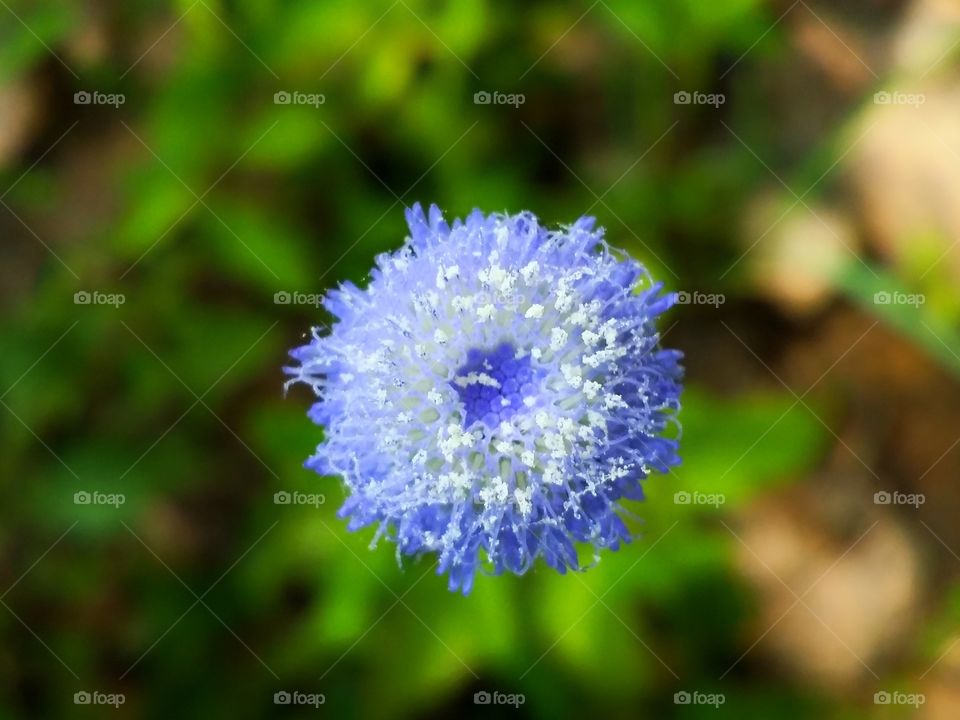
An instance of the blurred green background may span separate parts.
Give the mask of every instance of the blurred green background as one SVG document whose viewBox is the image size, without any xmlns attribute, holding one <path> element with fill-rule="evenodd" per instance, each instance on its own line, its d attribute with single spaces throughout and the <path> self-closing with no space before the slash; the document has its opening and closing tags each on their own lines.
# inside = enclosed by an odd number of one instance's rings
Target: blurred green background
<svg viewBox="0 0 960 720">
<path fill-rule="evenodd" d="M 0 433 L 3 472 L 0 535 L 0 717 L 463 717 L 758 718 L 960 717 L 960 449 L 960 292 L 959 11 L 939 1 L 605 0 L 592 3 L 263 0 L 155 2 L 1 0 L 0 15 Z M 448 593 L 427 557 L 399 568 L 389 543 L 369 551 L 372 530 L 351 534 L 335 516 L 343 488 L 301 468 L 322 434 L 304 416 L 311 399 L 303 387 L 283 398 L 285 352 L 324 317 L 311 302 L 339 280 L 363 281 L 376 253 L 398 247 L 405 235 L 403 208 L 419 200 L 460 216 L 472 210 L 533 210 L 550 226 L 595 214 L 614 245 L 625 247 L 686 300 L 663 325 L 664 343 L 687 353 L 682 468 L 647 482 L 637 541 L 581 574 L 480 578 L 469 598 Z M 322 494 L 323 504 L 277 504 L 276 493 Z M 484 692 L 523 697 L 519 707 L 477 704 Z"/>
</svg>

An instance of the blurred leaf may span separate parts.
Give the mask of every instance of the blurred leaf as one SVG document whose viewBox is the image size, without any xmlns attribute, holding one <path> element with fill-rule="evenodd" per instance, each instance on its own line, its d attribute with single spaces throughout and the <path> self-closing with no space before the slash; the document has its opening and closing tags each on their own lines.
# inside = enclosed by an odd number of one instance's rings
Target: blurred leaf
<svg viewBox="0 0 960 720">
<path fill-rule="evenodd" d="M 311 242 L 297 227 L 288 221 L 251 205 L 242 205 L 232 200 L 220 200 L 211 205 L 211 210 L 202 217 L 201 223 L 216 262 L 221 270 L 264 290 L 271 303 L 274 292 L 285 290 L 290 292 L 310 289 L 311 278 L 317 275 L 317 268 L 312 268 L 308 252 Z"/>
<path fill-rule="evenodd" d="M 0 83 L 5 83 L 29 69 L 32 63 L 49 55 L 52 46 L 56 45 L 77 22 L 77 14 L 72 3 L 57 0 L 43 4 L 35 4 L 27 0 L 8 0 L 4 12 L 6 16 L 0 26 Z"/>
<path fill-rule="evenodd" d="M 907 288 L 904 283 L 888 271 L 877 267 L 868 268 L 860 263 L 850 263 L 846 271 L 838 280 L 841 290 L 848 294 L 853 301 L 910 339 L 924 349 L 947 369 L 960 374 L 960 333 L 927 308 L 925 295 L 921 292 Z"/>
<path fill-rule="evenodd" d="M 770 483 L 807 470 L 815 461 L 826 443 L 825 427 L 790 395 L 749 395 L 730 400 L 713 398 L 689 386 L 683 396 L 683 464 L 675 470 L 677 481 L 674 487 L 680 491 L 724 494 L 728 502 L 743 502 Z M 667 502 L 668 484 L 661 480 L 647 484 L 650 503 Z M 698 505 L 678 506 L 679 510 L 696 510 Z"/>
</svg>

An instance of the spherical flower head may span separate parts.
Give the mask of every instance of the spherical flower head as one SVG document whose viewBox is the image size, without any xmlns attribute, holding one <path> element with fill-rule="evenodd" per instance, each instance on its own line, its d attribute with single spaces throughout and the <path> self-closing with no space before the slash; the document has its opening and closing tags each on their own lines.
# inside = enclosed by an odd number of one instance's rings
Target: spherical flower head
<svg viewBox="0 0 960 720">
<path fill-rule="evenodd" d="M 341 475 L 350 494 L 339 512 L 354 530 L 370 525 L 396 543 L 398 556 L 436 553 L 439 573 L 448 573 L 450 590 L 470 591 L 477 569 L 522 574 L 540 557 L 555 570 L 580 569 L 576 543 L 615 549 L 630 538 L 621 499 L 643 499 L 641 482 L 653 471 L 665 472 L 678 462 L 676 433 L 668 433 L 680 406 L 680 352 L 660 348 L 656 318 L 673 304 L 676 295 L 663 292 L 640 263 L 609 247 L 588 216 L 558 230 L 546 230 L 531 213 L 486 215 L 476 210 L 464 221 L 446 222 L 436 205 L 426 215 L 418 204 L 406 212 L 411 233 L 400 250 L 380 255 L 365 290 L 346 282 L 325 296 L 324 307 L 337 319 L 330 330 L 314 329 L 309 343 L 292 351 L 291 381 L 310 384 L 318 398 L 308 414 L 326 430 L 324 440 L 306 465 L 322 475 Z"/>
</svg>

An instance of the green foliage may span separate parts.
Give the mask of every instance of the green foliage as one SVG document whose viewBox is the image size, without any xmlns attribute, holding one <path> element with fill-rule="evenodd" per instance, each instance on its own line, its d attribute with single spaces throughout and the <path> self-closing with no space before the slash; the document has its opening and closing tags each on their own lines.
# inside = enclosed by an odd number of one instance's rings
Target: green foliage
<svg viewBox="0 0 960 720">
<path fill-rule="evenodd" d="M 672 286 L 684 278 L 718 275 L 739 252 L 728 235 L 756 168 L 736 145 L 719 144 L 697 133 L 696 121 L 657 142 L 674 120 L 675 77 L 708 83 L 720 56 L 732 62 L 764 34 L 756 53 L 774 53 L 781 43 L 769 5 L 756 0 L 516 5 L 477 0 L 457 2 L 180 1 L 103 10 L 123 31 L 96 26 L 92 3 L 14 3 L 0 34 L 0 80 L 47 82 L 52 107 L 36 147 L 2 173 L 6 188 L 76 119 L 88 151 L 73 136 L 21 181 L 7 201 L 33 220 L 60 212 L 49 225 L 72 228 L 55 248 L 65 265 L 47 257 L 2 317 L 0 366 L 7 416 L 0 430 L 4 466 L 2 544 L 9 548 L 8 584 L 31 569 L 6 599 L 50 649 L 0 610 L 21 675 L 5 682 L 2 716 L 74 716 L 73 693 L 84 688 L 127 693 L 119 716 L 259 717 L 276 712 L 271 695 L 283 689 L 325 693 L 331 717 L 443 717 L 481 688 L 526 694 L 525 717 L 695 717 L 670 699 L 682 687 L 709 690 L 734 659 L 750 603 L 731 571 L 732 538 L 718 521 L 775 485 L 793 480 L 821 459 L 824 427 L 787 392 L 720 398 L 693 378 L 685 397 L 683 467 L 648 481 L 635 543 L 603 557 L 586 574 L 562 577 L 540 566 L 524 577 L 480 578 L 470 597 L 449 594 L 427 558 L 399 566 L 389 542 L 370 550 L 372 531 L 349 533 L 334 513 L 344 497 L 336 478 L 319 479 L 301 466 L 323 435 L 304 417 L 311 398 L 301 389 L 282 395 L 284 353 L 325 316 L 312 306 L 274 304 L 276 292 L 318 293 L 344 279 L 363 281 L 376 253 L 397 247 L 404 235 L 402 207 L 420 198 L 460 215 L 473 208 L 532 210 L 551 222 L 569 222 L 588 209 L 607 227 L 610 242 L 629 250 Z M 709 717 L 806 717 L 822 708 L 822 699 L 738 675 L 725 684 L 726 706 Z M 76 107 L 71 93 L 95 86 L 128 96 L 121 109 Z M 522 108 L 475 106 L 473 93 L 485 89 L 526 94 Z M 76 306 L 73 292 L 97 289 L 126 295 L 121 307 Z M 92 58 L 75 49 L 80 34 L 98 29 L 109 34 L 110 52 Z M 74 504 L 78 490 L 125 494 L 121 507 Z M 676 505 L 677 491 L 724 494 L 723 507 Z M 276 91 L 324 93 L 317 107 L 273 104 Z M 324 494 L 320 507 L 275 505 L 280 491 Z M 86 208 L 78 188 L 88 183 L 108 207 Z M 679 232 L 706 254 L 683 253 L 670 239 Z M 871 294 L 862 276 L 848 286 L 859 299 Z M 914 339 L 950 361 L 921 330 Z M 77 78 L 43 46 L 53 47 Z"/>
</svg>

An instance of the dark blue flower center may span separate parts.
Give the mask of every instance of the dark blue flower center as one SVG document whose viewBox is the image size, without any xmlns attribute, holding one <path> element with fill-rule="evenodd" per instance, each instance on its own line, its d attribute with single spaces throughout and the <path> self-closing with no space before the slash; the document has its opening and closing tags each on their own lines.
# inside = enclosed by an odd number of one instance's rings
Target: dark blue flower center
<svg viewBox="0 0 960 720">
<path fill-rule="evenodd" d="M 498 427 L 502 421 L 509 419 L 524 407 L 524 398 L 535 396 L 535 372 L 529 355 L 516 359 L 516 348 L 510 343 L 505 342 L 492 349 L 469 349 L 465 363 L 458 369 L 452 384 L 465 408 L 464 426 L 469 427 L 479 420 L 492 429 Z"/>
</svg>

